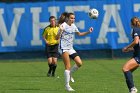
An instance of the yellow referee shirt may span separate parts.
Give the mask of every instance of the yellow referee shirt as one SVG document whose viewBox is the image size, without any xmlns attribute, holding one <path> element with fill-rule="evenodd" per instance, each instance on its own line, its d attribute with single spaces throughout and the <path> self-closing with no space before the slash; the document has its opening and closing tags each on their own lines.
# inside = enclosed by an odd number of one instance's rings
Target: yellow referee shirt
<svg viewBox="0 0 140 93">
<path fill-rule="evenodd" d="M 44 29 L 43 35 L 42 33 L 43 37 L 45 37 L 49 44 L 49 45 L 53 45 L 58 44 L 58 40 L 56 40 L 56 36 L 58 32 L 58 28 L 59 29 L 56 25 L 56 27 L 51 27 L 50 25 L 48 26 Z"/>
</svg>

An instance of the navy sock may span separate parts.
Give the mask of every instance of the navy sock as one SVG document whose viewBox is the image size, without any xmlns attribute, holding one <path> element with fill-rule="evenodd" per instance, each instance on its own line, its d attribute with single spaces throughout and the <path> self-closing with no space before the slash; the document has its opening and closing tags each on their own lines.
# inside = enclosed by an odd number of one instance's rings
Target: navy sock
<svg viewBox="0 0 140 93">
<path fill-rule="evenodd" d="M 129 89 L 129 92 L 133 86 L 134 88 L 133 76 L 131 71 L 126 71 L 128 72 L 124 72 L 125 80 L 126 78 L 126 83 Z"/>
</svg>

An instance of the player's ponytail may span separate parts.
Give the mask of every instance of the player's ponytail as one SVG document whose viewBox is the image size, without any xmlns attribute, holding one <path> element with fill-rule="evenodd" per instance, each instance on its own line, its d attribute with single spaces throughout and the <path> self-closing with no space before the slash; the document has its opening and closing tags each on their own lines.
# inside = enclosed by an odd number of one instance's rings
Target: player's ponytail
<svg viewBox="0 0 140 93">
<path fill-rule="evenodd" d="M 66 22 L 66 18 L 68 14 L 67 12 L 63 12 L 59 18 L 58 23 L 58 25 L 63 24 L 61 23 Z"/>
</svg>

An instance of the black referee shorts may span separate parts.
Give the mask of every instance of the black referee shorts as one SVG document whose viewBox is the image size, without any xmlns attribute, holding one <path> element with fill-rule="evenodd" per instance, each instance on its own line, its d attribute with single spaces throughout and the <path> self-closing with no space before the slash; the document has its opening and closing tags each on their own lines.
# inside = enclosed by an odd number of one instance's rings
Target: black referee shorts
<svg viewBox="0 0 140 93">
<path fill-rule="evenodd" d="M 59 53 L 58 52 L 58 44 L 54 45 L 50 45 L 48 46 L 47 44 L 45 50 L 47 58 L 52 57 L 58 58 Z"/>
</svg>

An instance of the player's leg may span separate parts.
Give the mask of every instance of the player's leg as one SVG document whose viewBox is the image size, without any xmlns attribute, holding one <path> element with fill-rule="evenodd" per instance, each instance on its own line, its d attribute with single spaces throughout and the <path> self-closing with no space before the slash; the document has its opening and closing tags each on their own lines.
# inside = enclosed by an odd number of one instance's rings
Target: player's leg
<svg viewBox="0 0 140 93">
<path fill-rule="evenodd" d="M 63 60 L 65 67 L 64 75 L 65 77 L 65 86 L 67 91 L 74 91 L 74 89 L 72 89 L 69 83 L 70 79 L 70 66 L 71 68 L 70 62 L 69 53 L 68 52 L 64 52 L 62 55 Z"/>
<path fill-rule="evenodd" d="M 82 62 L 77 52 L 73 49 L 72 48 L 69 52 L 70 56 L 75 62 L 75 63 L 70 70 L 71 78 L 70 79 L 73 83 L 74 81 L 74 80 L 72 76 L 73 73 L 78 70 L 79 66 L 80 68 L 82 64 Z"/>
<path fill-rule="evenodd" d="M 50 48 L 49 46 L 49 54 L 52 59 L 52 64 L 51 62 L 52 66 L 52 73 L 51 73 L 53 77 L 55 76 L 55 72 L 57 65 L 58 51 L 58 44 L 54 45 L 53 44 Z"/>
<path fill-rule="evenodd" d="M 51 76 L 52 68 L 53 67 L 52 62 L 51 49 L 51 47 L 47 45 L 46 44 L 45 51 L 47 57 L 49 69 L 47 75 L 49 78 Z"/>
<path fill-rule="evenodd" d="M 68 52 L 70 53 L 70 57 L 75 61 L 75 63 L 71 69 L 70 72 L 71 70 L 71 74 L 78 70 L 79 66 L 80 68 L 82 64 L 82 62 L 77 52 L 73 49 L 72 49 Z"/>
<path fill-rule="evenodd" d="M 75 61 L 76 65 L 75 63 L 71 69 L 70 68 L 71 73 L 72 73 L 78 70 L 78 69 L 82 64 L 82 62 L 77 52 L 73 49 L 69 50 L 68 53 L 69 53 L 71 58 Z"/>
<path fill-rule="evenodd" d="M 56 57 L 52 57 L 52 65 L 53 63 L 52 71 L 52 75 L 54 78 L 55 74 L 55 71 L 57 67 L 57 58 Z"/>
<path fill-rule="evenodd" d="M 72 74 L 78 70 L 82 65 L 82 62 L 79 56 L 76 56 L 74 59 L 74 60 L 76 64 L 74 64 L 70 71 L 71 79 L 70 77 L 71 82 L 75 82 L 74 77 L 73 79 Z"/>
<path fill-rule="evenodd" d="M 134 87 L 135 89 L 133 78 L 132 71 L 138 67 L 139 65 L 135 59 L 133 58 L 131 59 L 125 64 L 124 63 L 123 70 L 122 68 L 126 81 L 126 83 L 128 87 L 129 91 L 131 91 Z"/>
<path fill-rule="evenodd" d="M 80 57 L 78 56 L 77 55 L 74 59 L 75 62 L 77 67 L 80 68 L 82 65 L 82 61 Z"/>
<path fill-rule="evenodd" d="M 70 71 L 71 71 L 71 74 L 78 70 L 82 65 L 82 62 L 79 56 L 75 56 L 73 60 L 74 60 L 76 64 L 74 64 Z"/>
<path fill-rule="evenodd" d="M 51 75 L 51 74 L 53 66 L 52 61 L 52 57 L 50 57 L 46 60 L 48 60 L 48 64 L 49 68 L 47 75 L 49 78 Z"/>
</svg>

